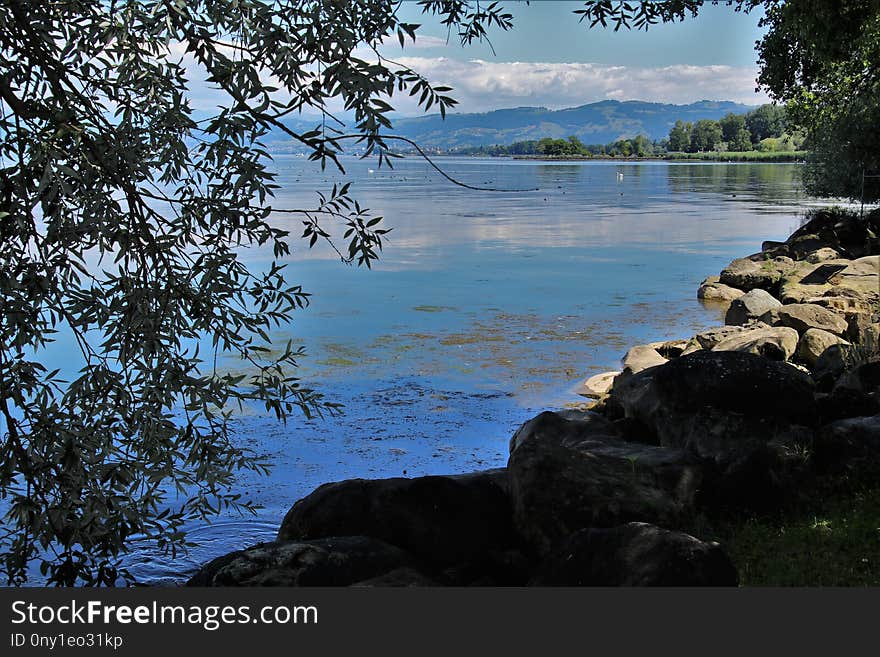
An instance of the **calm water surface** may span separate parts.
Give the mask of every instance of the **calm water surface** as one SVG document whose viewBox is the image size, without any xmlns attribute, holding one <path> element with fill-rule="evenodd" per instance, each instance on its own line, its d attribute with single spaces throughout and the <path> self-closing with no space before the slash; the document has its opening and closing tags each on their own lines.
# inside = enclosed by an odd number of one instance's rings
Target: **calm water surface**
<svg viewBox="0 0 880 657">
<path fill-rule="evenodd" d="M 139 577 L 155 583 L 174 583 L 212 557 L 273 537 L 290 504 L 324 482 L 356 477 L 413 476 L 499 467 L 506 463 L 508 438 L 519 424 L 541 410 L 579 403 L 572 387 L 586 376 L 618 367 L 619 358 L 631 344 L 688 336 L 719 321 L 719 309 L 701 305 L 694 296 L 699 282 L 734 258 L 759 250 L 763 239 L 784 239 L 812 201 L 799 192 L 797 164 L 568 163 L 445 158 L 438 161 L 453 176 L 472 185 L 537 190 L 521 192 L 475 192 L 447 183 L 419 158 L 397 162 L 394 169 L 377 169 L 375 161 L 346 161 L 354 196 L 392 226 L 381 261 L 371 271 L 343 266 L 330 249 L 295 243 L 288 277 L 314 295 L 312 304 L 272 338 L 305 345 L 308 351 L 299 375 L 346 409 L 342 416 L 313 422 L 295 418 L 285 426 L 257 413 L 236 418 L 239 439 L 274 460 L 272 476 L 242 480 L 241 489 L 264 507 L 256 518 L 225 517 L 211 525 L 191 527 L 190 537 L 201 546 L 172 564 L 146 550 L 135 554 L 130 565 Z M 314 207 L 316 189 L 327 191 L 340 177 L 292 155 L 276 157 L 281 188 L 276 207 Z M 276 222 L 298 236 L 302 224 L 290 215 L 277 215 Z M 253 267 L 265 266 L 272 254 L 253 251 L 246 256 Z"/>
</svg>

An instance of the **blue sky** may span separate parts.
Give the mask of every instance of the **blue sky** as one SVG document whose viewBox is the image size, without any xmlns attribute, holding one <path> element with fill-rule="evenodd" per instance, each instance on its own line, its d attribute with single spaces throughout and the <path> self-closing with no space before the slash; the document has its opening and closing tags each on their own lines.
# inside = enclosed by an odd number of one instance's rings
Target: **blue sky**
<svg viewBox="0 0 880 657">
<path fill-rule="evenodd" d="M 495 29 L 490 35 L 495 52 L 484 42 L 462 48 L 454 34 L 447 43 L 445 27 L 434 17 L 423 15 L 416 1 L 402 3 L 398 13 L 401 20 L 421 24 L 416 42 L 408 41 L 402 50 L 395 38 L 380 48 L 384 55 L 413 69 L 435 84 L 453 87 L 451 94 L 459 102 L 454 112 L 486 112 L 496 109 L 529 106 L 557 109 L 606 100 L 637 100 L 678 104 L 707 100 L 727 100 L 755 106 L 769 100 L 765 94 L 755 92 L 757 72 L 754 42 L 762 36 L 760 13 L 742 14 L 727 6 L 706 5 L 697 18 L 688 18 L 682 23 L 652 26 L 647 32 L 590 28 L 571 12 L 584 4 L 576 1 L 533 0 L 530 5 L 509 0 L 499 0 L 514 16 L 514 29 L 508 33 Z M 204 81 L 204 74 L 178 43 L 176 49 L 191 70 L 191 99 L 196 110 L 209 112 L 226 98 Z M 412 97 L 396 94 L 390 101 L 397 115 L 410 116 L 424 114 Z M 330 100 L 327 108 L 337 116 L 345 113 L 338 99 Z M 375 60 L 375 54 L 365 47 L 354 53 L 365 60 Z"/>
<path fill-rule="evenodd" d="M 402 49 L 389 43 L 385 53 L 423 73 L 436 84 L 447 83 L 455 89 L 453 95 L 461 101 L 457 111 L 487 111 L 495 108 L 536 105 L 559 108 L 607 99 L 686 103 L 701 100 L 731 100 L 752 104 L 767 102 L 767 96 L 754 91 L 757 72 L 754 43 L 763 34 L 758 25 L 760 13 L 742 14 L 725 5 L 704 7 L 699 16 L 682 23 L 652 26 L 647 32 L 589 28 L 572 13 L 582 2 L 539 1 L 530 3 L 503 2 L 504 7 L 514 14 L 515 28 L 508 33 L 497 30 L 490 35 L 495 53 L 484 43 L 462 48 L 453 34 L 447 45 L 445 28 L 434 18 L 423 15 L 415 2 L 404 2 L 398 15 L 408 21 L 422 24 L 417 42 Z M 403 114 L 415 114 L 415 108 L 403 103 L 398 106 Z"/>
</svg>

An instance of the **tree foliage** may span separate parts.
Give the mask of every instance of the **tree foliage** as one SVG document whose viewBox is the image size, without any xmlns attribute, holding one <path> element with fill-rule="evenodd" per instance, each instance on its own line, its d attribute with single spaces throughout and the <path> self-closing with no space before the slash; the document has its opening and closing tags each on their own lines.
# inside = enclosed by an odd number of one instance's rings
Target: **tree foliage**
<svg viewBox="0 0 880 657">
<path fill-rule="evenodd" d="M 827 3 L 814 0 L 799 0 L 798 2 L 776 3 L 769 7 L 764 22 L 769 29 L 758 48 L 762 65 L 760 80 L 778 100 L 786 102 L 792 122 L 802 129 L 811 153 L 804 177 L 808 191 L 821 196 L 836 196 L 873 202 L 880 200 L 880 85 L 880 0 L 850 0 L 838 3 Z"/>
<path fill-rule="evenodd" d="M 267 464 L 239 444 L 229 425 L 231 409 L 256 402 L 283 419 L 296 410 L 312 415 L 336 409 L 292 375 L 301 349 L 269 346 L 269 331 L 308 303 L 308 292 L 288 281 L 283 263 L 294 237 L 273 225 L 272 212 L 289 212 L 301 217 L 305 241 L 330 241 L 343 261 L 369 266 L 382 248 L 383 225 L 353 198 L 348 184 L 325 191 L 311 208 L 274 208 L 275 177 L 260 138 L 273 128 L 308 147 L 313 162 L 342 168 L 339 157 L 348 143 L 388 160 L 393 96 L 412 95 L 423 108 L 445 112 L 455 101 L 415 71 L 381 57 L 378 49 L 383 40 L 411 41 L 419 26 L 398 20 L 395 1 L 264 1 L 257 0 L 106 2 L 9 0 L 0 5 L 0 290 L 0 490 L 3 525 L 0 567 L 9 583 L 21 584 L 36 561 L 49 583 L 109 585 L 126 576 L 119 560 L 135 537 L 173 553 L 186 545 L 182 526 L 188 519 L 207 518 L 222 508 L 250 508 L 230 487 L 236 471 L 265 469 Z M 485 37 L 489 28 L 510 28 L 510 17 L 496 4 L 450 1 L 422 1 L 423 11 L 437 15 L 464 44 Z M 68 336 L 81 357 L 81 368 L 66 379 L 45 360 L 57 336 Z M 198 116 L 191 107 L 189 78 L 200 76 L 223 95 L 216 112 Z M 255 245 L 271 248 L 276 260 L 264 271 L 250 271 L 242 260 L 242 249 Z M 311 131 L 297 132 L 286 127 L 284 117 L 307 110 L 324 117 Z M 239 373 L 225 371 L 216 364 L 224 352 L 241 358 Z M 334 118 L 328 104 L 337 102 L 354 118 L 350 126 Z"/>
<path fill-rule="evenodd" d="M 880 0 L 846 0 L 831 3 L 820 0 L 734 0 L 726 3 L 710 3 L 731 5 L 738 11 L 750 11 L 760 7 L 765 13 L 759 24 L 768 30 L 758 45 L 760 72 L 758 82 L 774 99 L 786 106 L 789 133 L 802 134 L 811 153 L 804 178 L 808 192 L 822 196 L 834 196 L 873 202 L 880 200 L 880 132 L 876 128 L 880 119 Z M 644 29 L 661 22 L 680 21 L 697 14 L 706 3 L 701 0 L 676 0 L 668 2 L 588 2 L 575 13 L 591 25 Z M 754 145 L 772 136 L 768 133 L 755 138 L 765 127 L 762 122 L 773 117 L 755 116 L 749 127 Z"/>
</svg>

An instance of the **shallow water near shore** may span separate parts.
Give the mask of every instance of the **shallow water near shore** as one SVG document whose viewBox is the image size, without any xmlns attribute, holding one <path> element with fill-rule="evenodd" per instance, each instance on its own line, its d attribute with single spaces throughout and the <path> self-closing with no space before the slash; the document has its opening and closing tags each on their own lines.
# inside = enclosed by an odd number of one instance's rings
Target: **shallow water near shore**
<svg viewBox="0 0 880 657">
<path fill-rule="evenodd" d="M 298 375 L 345 408 L 340 416 L 307 421 L 297 416 L 284 425 L 255 410 L 233 419 L 239 440 L 275 463 L 270 477 L 242 476 L 239 490 L 263 507 L 254 517 L 223 516 L 210 525 L 190 526 L 189 538 L 200 545 L 172 562 L 146 549 L 134 551 L 127 563 L 144 584 L 174 584 L 185 580 L 198 566 L 219 555 L 273 538 L 288 507 L 320 484 L 343 479 L 456 473 L 505 466 L 508 440 L 517 426 L 541 410 L 582 404 L 573 387 L 587 376 L 619 367 L 619 358 L 633 344 L 686 337 L 721 320 L 722 310 L 696 301 L 698 283 L 733 259 L 760 250 L 762 240 L 782 240 L 799 225 L 802 212 L 814 202 L 799 191 L 798 164 L 546 162 L 444 157 L 437 161 L 450 175 L 471 185 L 535 191 L 478 192 L 451 185 L 419 158 L 406 158 L 390 170 L 371 160 L 344 160 L 354 196 L 392 227 L 381 260 L 370 270 L 343 266 L 330 248 L 294 241 L 287 278 L 314 295 L 312 303 L 272 339 L 307 347 Z M 294 156 L 276 156 L 279 184 L 276 207 L 302 208 L 316 205 L 315 189 L 327 192 L 341 176 Z M 274 220 L 296 237 L 303 229 L 296 216 L 278 214 Z M 253 249 L 244 256 L 253 268 L 267 266 L 272 254 Z"/>
</svg>

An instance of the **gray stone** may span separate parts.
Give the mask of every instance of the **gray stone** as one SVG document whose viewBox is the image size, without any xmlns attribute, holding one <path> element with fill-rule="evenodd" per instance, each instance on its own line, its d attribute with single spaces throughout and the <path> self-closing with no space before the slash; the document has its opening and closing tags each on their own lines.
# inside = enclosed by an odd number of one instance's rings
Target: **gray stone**
<svg viewBox="0 0 880 657">
<path fill-rule="evenodd" d="M 583 382 L 576 390 L 576 394 L 591 398 L 598 399 L 605 395 L 611 387 L 614 379 L 621 372 L 617 371 L 613 371 L 595 375 Z"/>
<path fill-rule="evenodd" d="M 667 359 L 662 356 L 656 349 L 649 345 L 638 345 L 629 349 L 622 360 L 623 368 L 623 372 L 636 373 L 648 368 L 666 363 Z"/>
<path fill-rule="evenodd" d="M 697 291 L 697 297 L 703 300 L 724 303 L 728 303 L 734 299 L 738 298 L 744 294 L 743 290 L 720 283 L 719 278 L 712 276 L 703 281 Z"/>
<path fill-rule="evenodd" d="M 689 340 L 686 344 L 684 349 L 680 355 L 686 355 L 704 349 L 703 345 L 694 337 Z"/>
<path fill-rule="evenodd" d="M 765 260 L 762 253 L 750 257 L 737 259 L 730 263 L 720 274 L 720 283 L 735 288 L 746 291 L 757 289 L 771 290 L 776 288 L 784 274 L 793 267 L 794 262 L 791 258 L 780 256 Z"/>
<path fill-rule="evenodd" d="M 694 339 L 699 343 L 702 348 L 707 349 L 712 349 L 720 342 L 729 337 L 741 333 L 745 330 L 742 326 L 726 325 L 709 329 L 697 334 Z"/>
<path fill-rule="evenodd" d="M 773 325 L 791 327 L 801 334 L 812 328 L 818 329 L 839 335 L 843 334 L 847 328 L 847 322 L 841 315 L 815 304 L 800 303 L 785 305 L 773 311 L 775 315 Z"/>
<path fill-rule="evenodd" d="M 808 263 L 815 264 L 827 261 L 841 258 L 841 254 L 833 248 L 827 247 L 823 247 L 810 253 L 804 258 Z"/>
<path fill-rule="evenodd" d="M 833 345 L 842 344 L 850 344 L 835 334 L 820 329 L 810 328 L 804 332 L 798 343 L 797 350 L 797 357 L 812 368 L 824 351 Z"/>
<path fill-rule="evenodd" d="M 779 287 L 779 297 L 785 303 L 801 303 L 808 299 L 823 296 L 830 290 L 837 288 L 849 290 L 869 299 L 876 299 L 880 293 L 880 277 L 872 261 L 856 261 L 837 259 L 817 264 L 801 263 L 781 279 Z"/>
<path fill-rule="evenodd" d="M 737 351 L 749 353 L 780 361 L 789 360 L 794 354 L 798 344 L 798 333 L 794 329 L 786 327 L 776 327 L 774 328 L 762 328 L 747 330 L 724 339 L 713 348 L 714 351 Z"/>
<path fill-rule="evenodd" d="M 763 289 L 754 289 L 732 302 L 725 316 L 725 323 L 731 325 L 744 325 L 750 320 L 761 318 L 767 312 L 782 305 L 779 301 Z"/>
</svg>

